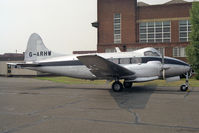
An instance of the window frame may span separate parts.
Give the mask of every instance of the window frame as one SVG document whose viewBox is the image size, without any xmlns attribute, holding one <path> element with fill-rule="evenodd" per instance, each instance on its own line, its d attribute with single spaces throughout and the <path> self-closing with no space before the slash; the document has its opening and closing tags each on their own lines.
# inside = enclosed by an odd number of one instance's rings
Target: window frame
<svg viewBox="0 0 199 133">
<path fill-rule="evenodd" d="M 158 43 L 171 42 L 171 21 L 155 21 L 151 22 L 143 22 L 139 23 L 139 42 L 142 43 Z M 165 36 L 166 35 L 168 36 Z M 145 36 L 147 37 L 144 37 Z"/>
<path fill-rule="evenodd" d="M 186 56 L 186 52 L 185 49 L 187 48 L 183 47 L 173 47 L 173 57 L 188 57 Z M 176 53 L 175 54 L 175 52 L 176 52 Z"/>
<path fill-rule="evenodd" d="M 191 25 L 190 20 L 179 20 L 178 24 L 179 22 L 179 42 L 187 42 L 191 39 L 189 37 L 191 30 Z"/>
<path fill-rule="evenodd" d="M 113 18 L 113 30 L 114 44 L 121 44 L 121 26 L 122 18 L 121 20 L 122 16 L 121 18 L 121 13 L 114 13 Z"/>
</svg>

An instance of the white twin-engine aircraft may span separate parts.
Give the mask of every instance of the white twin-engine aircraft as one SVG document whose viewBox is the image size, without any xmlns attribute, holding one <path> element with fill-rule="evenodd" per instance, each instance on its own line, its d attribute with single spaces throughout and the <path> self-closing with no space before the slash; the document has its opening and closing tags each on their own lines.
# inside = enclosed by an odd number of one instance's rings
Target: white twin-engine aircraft
<svg viewBox="0 0 199 133">
<path fill-rule="evenodd" d="M 88 54 L 66 55 L 60 55 L 53 52 L 46 48 L 41 38 L 38 34 L 34 33 L 30 37 L 28 43 L 27 48 L 25 52 L 25 58 L 24 63 L 16 63 L 18 64 L 11 63 L 11 65 L 20 66 L 18 67 L 44 72 L 76 78 L 91 80 L 95 80 L 104 79 L 108 81 L 114 80 L 112 87 L 113 91 L 118 92 L 122 91 L 124 87 L 125 88 L 131 88 L 133 83 L 150 81 L 158 79 L 164 79 L 168 81 L 175 81 L 180 79 L 180 75 L 185 74 L 187 79 L 185 84 L 180 87 L 181 91 L 186 91 L 189 85 L 188 82 L 188 73 L 191 69 L 188 64 L 180 60 L 173 58 L 161 56 L 157 50 L 153 48 L 145 48 L 131 52 L 121 52 L 118 48 L 116 53 L 102 53 Z M 123 85 L 119 80 L 124 80 Z"/>
</svg>

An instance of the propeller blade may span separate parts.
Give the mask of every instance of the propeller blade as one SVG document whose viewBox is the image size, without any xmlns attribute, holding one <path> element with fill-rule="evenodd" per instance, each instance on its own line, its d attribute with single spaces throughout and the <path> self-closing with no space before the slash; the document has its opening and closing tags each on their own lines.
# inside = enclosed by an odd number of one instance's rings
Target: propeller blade
<svg viewBox="0 0 199 133">
<path fill-rule="evenodd" d="M 165 71 L 166 71 L 163 67 L 162 74 L 163 80 L 167 79 L 166 78 L 166 74 Z"/>
<path fill-rule="evenodd" d="M 162 64 L 164 65 L 164 53 L 163 52 L 164 52 L 162 48 Z"/>
<path fill-rule="evenodd" d="M 164 81 L 165 79 L 166 75 L 165 77 L 166 73 L 165 75 L 166 70 L 164 64 L 165 64 L 164 57 L 164 52 L 162 47 L 162 76 Z"/>
</svg>

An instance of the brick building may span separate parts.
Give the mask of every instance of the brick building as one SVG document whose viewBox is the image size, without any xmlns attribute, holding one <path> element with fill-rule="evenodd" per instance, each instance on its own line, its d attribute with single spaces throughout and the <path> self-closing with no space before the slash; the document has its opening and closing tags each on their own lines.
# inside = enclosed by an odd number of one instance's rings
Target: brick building
<svg viewBox="0 0 199 133">
<path fill-rule="evenodd" d="M 137 2 L 137 0 L 98 0 L 97 5 L 97 22 L 92 23 L 93 26 L 97 28 L 98 32 L 97 49 L 98 52 L 113 52 L 115 47 L 119 47 L 123 51 L 133 51 L 133 50 L 145 47 L 153 47 L 159 50 L 159 51 L 163 51 L 166 56 L 175 57 L 186 61 L 185 48 L 189 43 L 189 35 L 191 28 L 190 20 L 189 22 L 190 17 L 189 13 L 192 5 L 192 3 L 181 0 L 173 0 L 164 4 L 158 5 L 149 5 L 145 3 L 141 2 Z"/>
</svg>

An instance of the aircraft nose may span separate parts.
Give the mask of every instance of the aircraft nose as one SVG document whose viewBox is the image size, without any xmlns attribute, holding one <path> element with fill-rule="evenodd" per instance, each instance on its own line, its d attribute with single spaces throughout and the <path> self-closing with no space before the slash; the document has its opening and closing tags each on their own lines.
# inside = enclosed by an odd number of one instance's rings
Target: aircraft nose
<svg viewBox="0 0 199 133">
<path fill-rule="evenodd" d="M 191 67 L 189 66 L 184 66 L 184 69 L 185 73 L 190 72 L 191 71 Z"/>
</svg>

